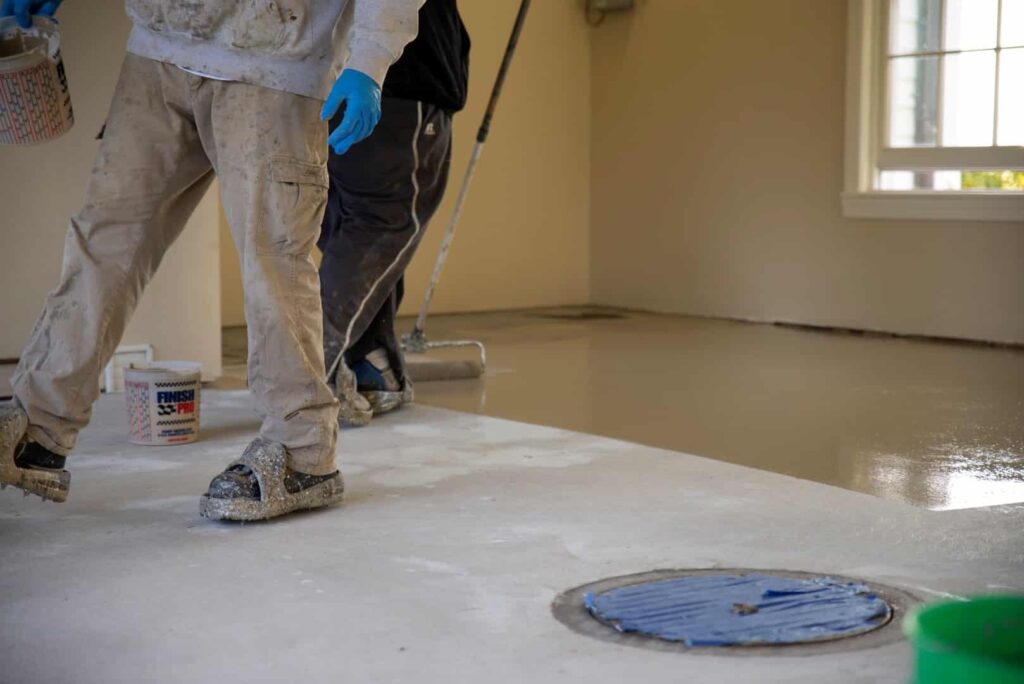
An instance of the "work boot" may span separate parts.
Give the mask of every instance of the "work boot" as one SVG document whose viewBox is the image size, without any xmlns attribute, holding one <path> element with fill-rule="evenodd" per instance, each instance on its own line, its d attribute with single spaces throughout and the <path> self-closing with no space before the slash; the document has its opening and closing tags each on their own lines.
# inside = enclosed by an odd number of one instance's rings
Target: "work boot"
<svg viewBox="0 0 1024 684">
<path fill-rule="evenodd" d="M 26 413 L 12 402 L 0 403 L 0 489 L 10 485 L 23 490 L 27 494 L 35 494 L 46 500 L 62 502 L 67 498 L 70 482 L 70 474 L 64 469 L 65 457 L 51 452 L 39 444 L 27 439 L 28 418 Z"/>
<path fill-rule="evenodd" d="M 338 423 L 343 428 L 354 427 L 362 427 L 369 424 L 373 416 L 373 410 L 368 400 L 357 391 L 356 377 L 343 361 L 338 363 L 338 368 L 332 388 L 339 403 Z"/>
<path fill-rule="evenodd" d="M 412 403 L 414 396 L 411 384 L 406 378 L 400 382 L 390 364 L 386 349 L 378 348 L 368 354 L 365 358 L 354 363 L 351 368 L 356 377 L 357 390 L 368 402 L 375 416 L 392 411 L 407 403 Z"/>
</svg>

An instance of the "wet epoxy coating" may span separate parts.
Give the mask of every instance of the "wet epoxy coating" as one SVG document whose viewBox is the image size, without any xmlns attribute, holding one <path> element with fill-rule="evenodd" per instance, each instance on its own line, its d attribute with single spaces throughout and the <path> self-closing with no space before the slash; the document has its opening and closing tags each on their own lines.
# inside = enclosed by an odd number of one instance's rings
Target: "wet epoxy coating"
<svg viewBox="0 0 1024 684">
<path fill-rule="evenodd" d="M 431 339 L 479 339 L 486 342 L 490 367 L 484 380 L 422 383 L 415 387 L 418 402 L 607 436 L 765 469 L 935 509 L 953 509 L 1024 501 L 1024 350 L 811 331 L 688 317 L 594 310 L 554 310 L 432 317 L 427 329 Z M 430 352 L 464 358 L 471 350 Z"/>
<path fill-rule="evenodd" d="M 910 650 L 905 641 L 887 641 L 874 647 L 789 656 L 696 655 L 625 647 L 581 635 L 555 619 L 550 608 L 558 593 L 593 581 L 658 568 L 736 568 L 800 570 L 894 586 L 926 598 L 1024 589 L 1024 505 L 936 512 L 756 469 L 584 434 L 416 405 L 341 437 L 338 460 L 348 482 L 346 501 L 337 507 L 261 524 L 235 525 L 202 520 L 197 501 L 212 476 L 240 453 L 259 428 L 248 393 L 203 389 L 201 440 L 172 448 L 130 445 L 123 395 L 101 397 L 68 465 L 73 477 L 69 501 L 57 506 L 7 489 L 0 498 L 0 681 L 58 684 L 297 682 L 593 684 L 597 682 L 907 682 Z"/>
</svg>

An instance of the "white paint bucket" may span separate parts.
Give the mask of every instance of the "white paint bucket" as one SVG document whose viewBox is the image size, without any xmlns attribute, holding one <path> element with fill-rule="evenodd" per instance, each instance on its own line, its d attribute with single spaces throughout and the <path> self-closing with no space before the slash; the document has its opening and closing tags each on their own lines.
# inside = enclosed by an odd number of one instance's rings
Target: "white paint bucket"
<svg viewBox="0 0 1024 684">
<path fill-rule="evenodd" d="M 174 361 L 134 364 L 124 370 L 127 407 L 132 442 L 141 445 L 170 445 L 194 442 L 198 438 L 200 410 L 201 368 L 197 363 Z"/>
<path fill-rule="evenodd" d="M 0 144 L 13 145 L 28 145 L 42 143 L 60 137 L 72 128 L 74 119 L 69 90 L 60 51 L 60 33 L 54 21 L 41 17 L 33 17 L 33 25 L 27 29 L 21 28 L 14 17 L 0 18 Z"/>
</svg>

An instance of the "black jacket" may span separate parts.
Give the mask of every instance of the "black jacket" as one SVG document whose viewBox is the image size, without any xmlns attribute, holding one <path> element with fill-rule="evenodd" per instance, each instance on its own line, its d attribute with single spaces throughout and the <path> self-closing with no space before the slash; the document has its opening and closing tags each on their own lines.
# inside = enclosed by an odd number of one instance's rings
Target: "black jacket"
<svg viewBox="0 0 1024 684">
<path fill-rule="evenodd" d="M 457 0 L 427 0 L 419 12 L 419 31 L 416 39 L 407 45 L 401 57 L 389 70 L 383 88 L 383 96 L 423 101 L 437 106 L 451 113 L 459 111 L 465 106 L 467 94 L 470 39 L 458 11 Z"/>
</svg>

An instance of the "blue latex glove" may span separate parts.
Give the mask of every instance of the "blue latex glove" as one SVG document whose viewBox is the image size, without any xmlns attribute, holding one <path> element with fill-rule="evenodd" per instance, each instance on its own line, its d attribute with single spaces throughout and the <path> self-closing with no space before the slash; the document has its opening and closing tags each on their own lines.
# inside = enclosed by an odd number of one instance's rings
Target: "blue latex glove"
<svg viewBox="0 0 1024 684">
<path fill-rule="evenodd" d="M 15 16 L 20 26 L 28 29 L 32 24 L 31 15 L 48 16 L 53 16 L 63 0 L 3 0 L 0 10 L 0 17 Z"/>
<path fill-rule="evenodd" d="M 338 156 L 344 154 L 351 146 L 370 135 L 381 118 L 381 89 L 373 79 L 360 71 L 352 69 L 345 69 L 334 84 L 321 112 L 321 120 L 331 120 L 344 102 L 345 108 L 341 123 L 329 134 L 328 143 Z"/>
</svg>

